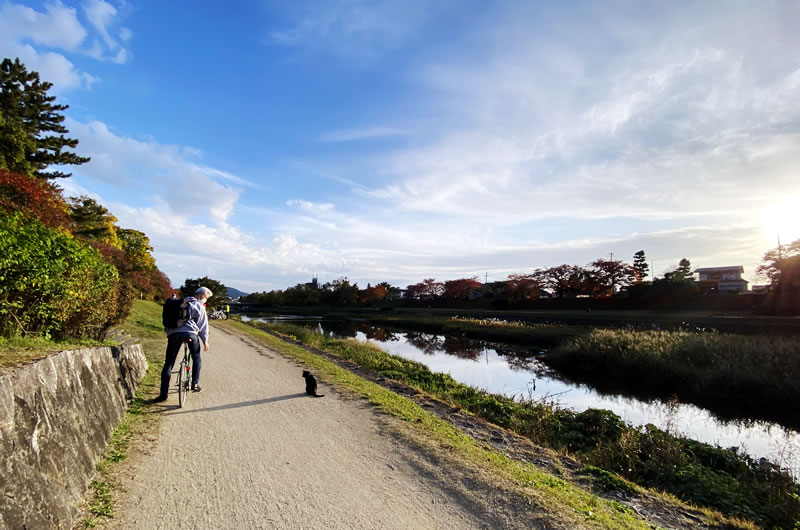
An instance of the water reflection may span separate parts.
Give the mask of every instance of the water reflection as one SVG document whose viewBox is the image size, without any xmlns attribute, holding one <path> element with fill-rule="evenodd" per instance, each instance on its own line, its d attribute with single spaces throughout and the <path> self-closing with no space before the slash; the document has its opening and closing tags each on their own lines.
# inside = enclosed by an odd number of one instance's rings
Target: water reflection
<svg viewBox="0 0 800 530">
<path fill-rule="evenodd" d="M 548 367 L 537 358 L 541 350 L 494 344 L 455 335 L 450 336 L 419 332 L 390 330 L 361 321 L 314 321 L 307 324 L 321 333 L 333 337 L 352 338 L 376 344 L 389 353 L 424 364 L 434 372 L 448 373 L 459 382 L 494 393 L 516 398 L 535 399 L 580 411 L 590 408 L 610 409 L 632 425 L 652 424 L 696 440 L 727 447 L 736 447 L 756 457 L 765 457 L 792 470 L 796 477 L 800 477 L 800 433 L 771 422 L 756 420 L 724 420 L 704 409 L 689 404 L 664 402 L 656 398 L 642 399 L 608 384 L 589 384 L 573 380 Z"/>
</svg>

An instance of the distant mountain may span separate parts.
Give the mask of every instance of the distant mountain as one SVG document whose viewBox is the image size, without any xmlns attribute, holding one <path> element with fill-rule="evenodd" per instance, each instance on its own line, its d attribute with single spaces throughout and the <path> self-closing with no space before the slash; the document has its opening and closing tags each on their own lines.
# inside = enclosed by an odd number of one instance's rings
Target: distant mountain
<svg viewBox="0 0 800 530">
<path fill-rule="evenodd" d="M 232 299 L 236 299 L 240 297 L 247 295 L 251 293 L 247 293 L 243 292 L 231 287 L 227 287 L 227 296 Z"/>
</svg>

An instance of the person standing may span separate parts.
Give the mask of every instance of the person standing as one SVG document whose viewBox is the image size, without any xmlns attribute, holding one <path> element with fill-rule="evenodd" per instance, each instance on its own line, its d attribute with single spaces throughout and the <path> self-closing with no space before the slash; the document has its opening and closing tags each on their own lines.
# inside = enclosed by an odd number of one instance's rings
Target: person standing
<svg viewBox="0 0 800 530">
<path fill-rule="evenodd" d="M 162 369 L 161 378 L 160 394 L 154 401 L 159 402 L 166 401 L 173 367 L 181 346 L 184 342 L 189 341 L 189 346 L 192 359 L 192 374 L 191 387 L 193 391 L 197 392 L 201 391 L 199 380 L 201 365 L 201 350 L 200 341 L 203 341 L 203 351 L 208 351 L 209 347 L 208 333 L 209 329 L 205 303 L 213 294 L 208 288 L 200 286 L 193 296 L 186 297 L 184 301 L 187 311 L 187 319 L 175 328 L 167 329 L 167 345 L 164 365 Z"/>
</svg>

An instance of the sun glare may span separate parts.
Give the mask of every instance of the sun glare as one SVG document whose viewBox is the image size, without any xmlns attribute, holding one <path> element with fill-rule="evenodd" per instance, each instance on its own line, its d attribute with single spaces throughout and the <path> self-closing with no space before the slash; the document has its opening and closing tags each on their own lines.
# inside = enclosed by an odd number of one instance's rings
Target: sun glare
<svg viewBox="0 0 800 530">
<path fill-rule="evenodd" d="M 768 208 L 761 212 L 761 222 L 763 230 L 764 239 L 769 243 L 771 247 L 776 247 L 780 238 L 781 245 L 790 243 L 800 238 L 800 194 L 793 194 L 784 197 L 776 201 Z"/>
</svg>

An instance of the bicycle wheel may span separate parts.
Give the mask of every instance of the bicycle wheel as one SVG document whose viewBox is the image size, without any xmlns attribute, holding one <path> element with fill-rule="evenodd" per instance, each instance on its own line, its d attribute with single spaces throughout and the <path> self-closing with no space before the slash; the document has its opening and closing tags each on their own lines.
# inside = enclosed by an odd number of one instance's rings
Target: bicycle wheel
<svg viewBox="0 0 800 530">
<path fill-rule="evenodd" d="M 188 391 L 189 382 L 187 368 L 185 361 L 181 361 L 178 376 L 178 385 L 179 407 L 183 406 L 185 402 Z"/>
</svg>

